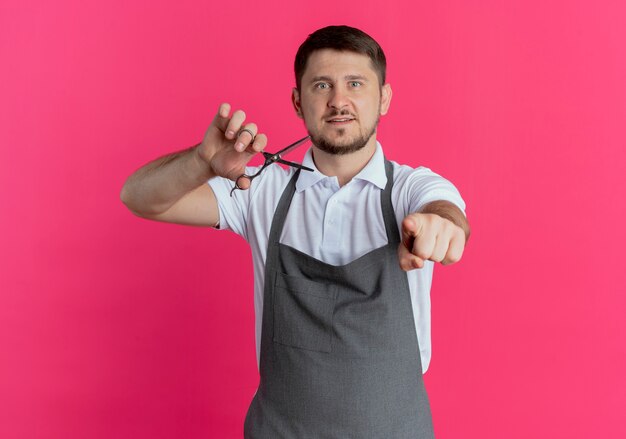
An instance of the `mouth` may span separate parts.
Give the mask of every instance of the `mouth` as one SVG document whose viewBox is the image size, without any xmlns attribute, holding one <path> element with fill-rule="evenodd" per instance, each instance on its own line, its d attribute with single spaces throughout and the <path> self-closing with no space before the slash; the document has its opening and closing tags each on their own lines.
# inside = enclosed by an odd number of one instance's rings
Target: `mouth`
<svg viewBox="0 0 626 439">
<path fill-rule="evenodd" d="M 351 117 L 333 117 L 335 118 L 327 119 L 326 122 L 333 125 L 346 125 L 354 121 L 355 119 Z"/>
</svg>

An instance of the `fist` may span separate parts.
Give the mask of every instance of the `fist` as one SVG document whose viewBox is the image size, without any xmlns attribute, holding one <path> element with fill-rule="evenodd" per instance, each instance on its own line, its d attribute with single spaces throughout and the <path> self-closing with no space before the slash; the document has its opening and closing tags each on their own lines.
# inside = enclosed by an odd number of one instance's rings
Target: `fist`
<svg viewBox="0 0 626 439">
<path fill-rule="evenodd" d="M 404 218 L 402 224 L 402 242 L 399 246 L 398 253 L 400 266 L 403 270 L 408 271 L 417 268 L 423 268 L 425 260 L 440 262 L 445 265 L 454 263 L 460 260 L 464 250 L 466 238 L 463 229 L 452 222 L 436 214 L 426 213 L 413 213 Z"/>
</svg>

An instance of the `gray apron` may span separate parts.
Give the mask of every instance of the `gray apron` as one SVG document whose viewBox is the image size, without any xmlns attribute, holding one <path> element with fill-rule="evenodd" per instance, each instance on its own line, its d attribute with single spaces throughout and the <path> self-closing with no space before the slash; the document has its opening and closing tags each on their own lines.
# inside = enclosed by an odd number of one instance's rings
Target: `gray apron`
<svg viewBox="0 0 626 439">
<path fill-rule="evenodd" d="M 254 439 L 343 439 L 350 438 L 419 439 L 434 438 L 429 401 L 423 384 L 421 363 L 406 273 L 399 268 L 397 252 L 400 236 L 391 202 L 393 171 L 391 163 L 385 160 L 387 183 L 381 194 L 381 203 L 388 243 L 345 265 L 337 266 L 327 264 L 279 242 L 285 219 L 294 193 L 299 171 L 292 178 L 284 191 L 274 215 L 269 237 L 266 264 L 260 364 L 260 385 L 248 411 L 244 426 L 244 437 Z"/>
</svg>

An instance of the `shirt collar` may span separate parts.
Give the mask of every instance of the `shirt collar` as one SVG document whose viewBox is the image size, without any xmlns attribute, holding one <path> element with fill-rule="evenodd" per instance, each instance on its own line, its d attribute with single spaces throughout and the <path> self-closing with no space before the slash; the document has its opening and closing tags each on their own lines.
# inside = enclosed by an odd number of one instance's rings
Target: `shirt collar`
<svg viewBox="0 0 626 439">
<path fill-rule="evenodd" d="M 375 152 L 367 164 L 354 178 L 366 181 L 375 185 L 381 189 L 385 188 L 387 181 L 384 160 L 385 160 L 381 144 L 377 140 Z M 297 192 L 301 192 L 323 180 L 331 178 L 321 173 L 316 167 L 313 160 L 312 151 L 312 147 L 310 147 L 305 154 L 302 164 L 313 169 L 313 172 L 302 170 L 296 184 L 296 188 Z"/>
</svg>

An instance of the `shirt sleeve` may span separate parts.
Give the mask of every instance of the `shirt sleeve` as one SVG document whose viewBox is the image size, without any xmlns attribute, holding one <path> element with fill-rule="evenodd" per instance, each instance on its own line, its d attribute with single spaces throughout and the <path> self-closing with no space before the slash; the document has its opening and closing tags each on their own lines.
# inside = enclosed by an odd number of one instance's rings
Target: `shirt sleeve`
<svg viewBox="0 0 626 439">
<path fill-rule="evenodd" d="M 441 200 L 448 201 L 454 204 L 465 214 L 466 205 L 457 188 L 448 180 L 426 167 L 420 167 L 413 170 L 407 178 L 407 204 L 409 209 L 409 213 L 417 212 L 421 210 L 423 206 L 433 201 L 437 201 Z"/>
<path fill-rule="evenodd" d="M 247 226 L 250 203 L 251 190 L 235 190 L 231 197 L 231 192 L 235 185 L 234 181 L 221 177 L 214 177 L 207 182 L 212 189 L 217 200 L 219 215 L 218 230 L 230 230 L 248 240 Z M 246 175 L 253 175 L 259 167 L 246 167 Z"/>
</svg>

